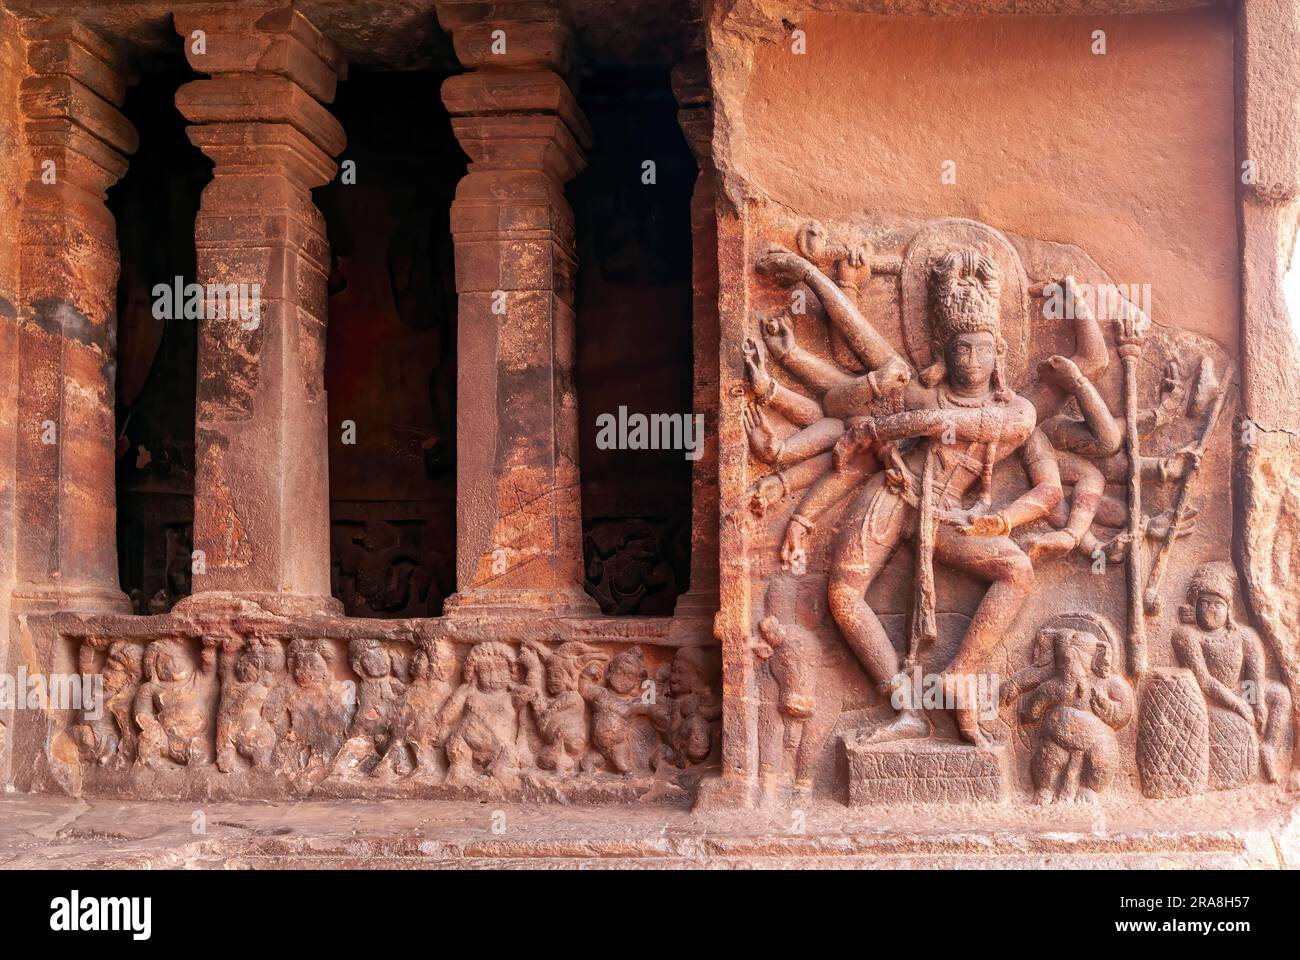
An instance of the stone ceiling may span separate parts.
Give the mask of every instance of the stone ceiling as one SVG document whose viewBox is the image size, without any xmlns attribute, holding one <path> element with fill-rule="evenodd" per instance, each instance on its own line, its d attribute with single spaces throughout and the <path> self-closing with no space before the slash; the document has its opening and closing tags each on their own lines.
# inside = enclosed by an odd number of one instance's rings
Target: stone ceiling
<svg viewBox="0 0 1300 960">
<path fill-rule="evenodd" d="M 449 39 L 437 24 L 434 0 L 298 0 L 297 6 L 342 49 L 352 65 L 393 69 L 453 69 L 457 67 Z M 670 65 L 679 60 L 696 0 L 561 0 L 576 28 L 582 63 L 586 68 L 625 65 Z M 138 0 L 102 0 L 92 3 L 69 0 L 10 0 L 8 6 L 15 11 L 60 15 L 76 15 L 100 30 L 147 68 L 149 52 L 180 49 L 172 28 L 168 12 L 186 5 L 210 4 L 212 0 L 169 0 L 155 3 Z"/>
</svg>

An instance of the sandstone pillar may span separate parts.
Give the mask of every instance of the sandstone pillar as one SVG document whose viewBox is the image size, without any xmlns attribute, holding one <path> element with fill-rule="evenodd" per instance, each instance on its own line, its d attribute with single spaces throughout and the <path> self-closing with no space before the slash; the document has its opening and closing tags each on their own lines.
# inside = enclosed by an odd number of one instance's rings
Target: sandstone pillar
<svg viewBox="0 0 1300 960">
<path fill-rule="evenodd" d="M 19 87 L 19 118 L 28 161 L 18 178 L 22 211 L 17 224 L 20 304 L 17 315 L 16 463 L 16 598 L 25 609 L 124 609 L 126 602 L 118 587 L 116 554 L 114 388 L 116 326 L 115 307 L 119 263 L 114 220 L 104 204 L 106 190 L 121 177 L 138 142 L 134 128 L 118 110 L 125 90 L 112 65 L 112 51 L 99 37 L 69 19 L 26 21 L 28 74 Z"/>
<path fill-rule="evenodd" d="M 9 606 L 16 575 L 15 549 L 18 519 L 16 511 L 16 477 L 19 335 L 19 247 L 15 244 L 2 244 L 0 248 L 0 664 L 8 664 Z M 25 50 L 17 19 L 0 9 L 0 122 L 12 129 L 18 126 L 19 86 L 25 72 Z M 19 182 L 28 174 L 27 161 L 19 138 L 5 138 L 0 143 L 0 169 Z M 0 223 L 17 224 L 20 215 L 19 198 L 16 191 L 0 191 Z M 7 782 L 10 711 L 0 710 L 0 783 Z"/>
<path fill-rule="evenodd" d="M 95 612 L 130 610 L 118 586 L 116 541 L 114 384 L 116 329 L 115 303 L 119 264 L 115 222 L 104 203 L 107 189 L 122 176 L 138 143 L 135 129 L 118 110 L 125 91 L 110 48 L 100 37 L 70 19 L 22 20 L 22 38 L 7 37 L 10 72 L 3 89 L 16 93 L 15 138 L 4 137 L 4 161 L 10 166 L 19 211 L 11 222 L 17 242 L 2 258 L 14 301 L 0 303 L 0 349 L 13 391 L 0 418 L 0 442 L 13 445 L 13 486 L 0 487 L 0 526 L 10 504 L 13 511 L 6 547 L 12 550 L 12 594 L 6 610 L 6 634 L 0 666 L 7 674 L 63 675 L 77 669 L 66 645 L 59 641 L 48 614 L 62 609 Z M 65 761 L 76 752 L 65 734 L 53 733 L 69 716 L 43 701 L 39 709 L 16 710 L 0 716 L 0 779 L 23 791 L 48 784 L 48 772 L 66 789 L 76 789 Z"/>
<path fill-rule="evenodd" d="M 569 61 L 569 30 L 549 3 L 494 4 L 487 19 L 482 4 L 444 2 L 437 7 L 441 25 L 452 34 L 458 58 L 471 72 L 448 79 L 442 93 L 456 136 L 471 160 L 468 174 L 459 184 L 451 215 L 456 254 L 459 330 L 457 593 L 446 604 L 449 615 L 511 610 L 566 615 L 594 614 L 598 607 L 584 591 L 576 397 L 572 381 L 574 358 L 574 221 L 562 187 L 582 168 L 590 131 L 563 76 Z"/>
<path fill-rule="evenodd" d="M 684 638 L 710 639 L 719 602 L 718 547 L 719 518 L 717 416 L 719 405 L 719 356 L 718 277 L 715 178 L 712 154 L 712 105 L 706 65 L 702 57 L 679 64 L 672 73 L 673 90 L 680 107 L 678 120 L 700 168 L 691 199 L 693 315 L 693 411 L 704 416 L 705 449 L 692 467 L 692 540 L 689 590 L 678 598 L 674 613 L 673 633 Z"/>
<path fill-rule="evenodd" d="M 177 107 L 190 122 L 189 137 L 214 163 L 213 180 L 204 191 L 196 223 L 197 283 L 218 285 L 245 284 L 257 304 L 252 316 L 221 310 L 210 291 L 199 340 L 194 541 L 197 551 L 193 604 L 235 596 L 283 612 L 339 611 L 339 604 L 330 597 L 329 514 L 326 403 L 323 380 L 329 253 L 323 219 L 309 191 L 332 180 L 345 139 L 341 126 L 322 104 L 332 101 L 341 64 L 335 48 L 299 12 L 287 7 L 178 11 L 174 21 L 194 70 L 211 76 L 185 85 L 177 92 Z"/>
<path fill-rule="evenodd" d="M 1300 228 L 1300 64 L 1294 52 L 1300 43 L 1300 4 L 1293 0 L 1246 0 L 1239 8 L 1237 38 L 1237 92 L 1241 274 L 1242 358 L 1244 418 L 1237 428 L 1236 484 L 1243 516 L 1236 530 L 1236 553 L 1249 603 L 1282 671 L 1293 698 L 1293 725 L 1300 734 L 1300 605 L 1292 578 L 1300 558 L 1300 494 L 1296 478 L 1300 463 L 1300 416 L 1293 399 L 1299 390 L 1300 353 L 1296 338 L 1300 316 L 1289 310 L 1283 287 L 1288 271 L 1300 270 L 1296 257 Z M 1300 786 L 1300 767 L 1293 761 L 1292 786 Z"/>
</svg>

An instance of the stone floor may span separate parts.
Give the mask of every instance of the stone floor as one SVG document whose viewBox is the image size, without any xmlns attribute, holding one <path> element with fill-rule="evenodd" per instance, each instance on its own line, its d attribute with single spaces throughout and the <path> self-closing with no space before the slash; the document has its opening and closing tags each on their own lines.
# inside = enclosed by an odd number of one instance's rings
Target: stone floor
<svg viewBox="0 0 1300 960">
<path fill-rule="evenodd" d="M 829 805 L 804 811 L 698 814 L 675 806 L 592 807 L 396 801 L 197 804 L 77 800 L 64 797 L 12 795 L 0 799 L 0 868 L 329 868 L 821 867 L 864 868 L 899 867 L 1300 868 L 1300 811 L 1284 797 L 1218 796 L 1212 801 L 1147 803 L 1139 821 L 1131 804 L 1092 807 L 1010 808 L 1002 805 L 919 809 L 905 816 Z M 1231 811 L 1236 828 L 1215 829 Z"/>
</svg>

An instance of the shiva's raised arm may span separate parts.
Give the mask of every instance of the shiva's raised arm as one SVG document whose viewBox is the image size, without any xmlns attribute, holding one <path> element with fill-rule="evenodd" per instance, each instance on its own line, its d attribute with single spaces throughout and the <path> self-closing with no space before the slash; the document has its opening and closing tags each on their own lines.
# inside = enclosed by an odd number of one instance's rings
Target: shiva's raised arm
<svg viewBox="0 0 1300 960">
<path fill-rule="evenodd" d="M 870 369 L 878 368 L 897 353 L 884 337 L 880 335 L 861 313 L 854 302 L 838 286 L 810 261 L 784 247 L 775 245 L 758 258 L 755 269 L 789 287 L 803 281 L 820 300 L 831 322 L 843 336 L 853 350 Z"/>
</svg>

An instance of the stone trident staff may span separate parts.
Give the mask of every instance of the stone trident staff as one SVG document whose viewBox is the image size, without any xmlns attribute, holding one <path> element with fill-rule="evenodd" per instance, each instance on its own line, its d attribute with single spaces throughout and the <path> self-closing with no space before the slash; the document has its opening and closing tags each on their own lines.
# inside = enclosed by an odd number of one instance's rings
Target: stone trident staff
<svg viewBox="0 0 1300 960">
<path fill-rule="evenodd" d="M 1149 319 L 1139 310 L 1122 308 L 1118 320 L 1118 352 L 1123 368 L 1126 447 L 1128 459 L 1128 532 L 1129 548 L 1127 554 L 1128 611 L 1127 638 L 1129 674 L 1139 678 L 1147 669 L 1144 599 L 1144 559 L 1141 499 L 1141 463 L 1138 428 L 1137 365 L 1141 352 L 1143 339 L 1150 325 Z"/>
<path fill-rule="evenodd" d="M 1145 592 L 1145 613 L 1150 616 L 1157 616 L 1161 611 L 1160 588 L 1172 548 L 1185 521 L 1190 502 L 1190 488 L 1212 434 L 1222 413 L 1232 383 L 1233 369 L 1229 367 L 1215 398 L 1196 446 L 1192 449 L 1193 459 L 1183 475 L 1174 510 L 1174 514 L 1165 537 L 1160 546 Z"/>
</svg>

